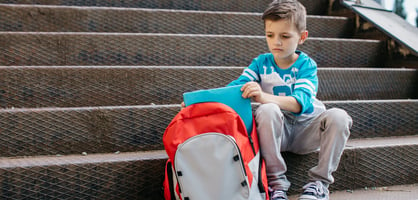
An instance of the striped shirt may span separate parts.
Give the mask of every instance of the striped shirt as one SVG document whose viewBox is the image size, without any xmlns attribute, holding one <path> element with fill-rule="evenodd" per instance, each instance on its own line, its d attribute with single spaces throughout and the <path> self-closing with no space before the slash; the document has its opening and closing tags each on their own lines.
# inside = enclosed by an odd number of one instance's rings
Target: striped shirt
<svg viewBox="0 0 418 200">
<path fill-rule="evenodd" d="M 231 82 L 228 86 L 245 84 L 247 82 L 251 81 L 258 82 L 264 92 L 281 96 L 291 96 L 295 98 L 301 106 L 301 112 L 294 115 L 316 115 L 325 111 L 325 107 L 316 97 L 318 89 L 317 63 L 306 54 L 300 51 L 295 51 L 299 56 L 295 63 L 290 67 L 286 69 L 282 69 L 277 66 L 271 53 L 262 54 L 255 58 L 252 62 L 243 72 L 239 78 Z"/>
</svg>

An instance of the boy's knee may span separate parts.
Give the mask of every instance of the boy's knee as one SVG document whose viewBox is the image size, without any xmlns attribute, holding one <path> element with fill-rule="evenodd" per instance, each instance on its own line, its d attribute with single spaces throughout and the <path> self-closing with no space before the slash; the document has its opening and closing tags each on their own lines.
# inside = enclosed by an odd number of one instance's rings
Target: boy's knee
<svg viewBox="0 0 418 200">
<path fill-rule="evenodd" d="M 352 119 L 346 111 L 342 109 L 337 108 L 333 108 L 326 111 L 325 124 L 323 125 L 328 126 L 333 126 L 341 131 L 350 129 L 352 125 Z"/>
<path fill-rule="evenodd" d="M 328 114 L 329 116 L 328 117 L 333 119 L 334 121 L 339 122 L 344 125 L 350 125 L 351 127 L 352 120 L 348 113 L 345 110 L 337 108 L 332 108 L 328 110 L 329 114 Z"/>
<path fill-rule="evenodd" d="M 282 133 L 282 129 L 284 118 L 284 116 L 281 110 L 278 105 L 271 103 L 267 103 L 269 104 L 262 104 L 256 109 L 255 114 L 255 119 L 257 123 L 257 131 L 260 138 L 262 140 L 264 139 L 271 140 L 275 137 L 279 137 Z"/>
<path fill-rule="evenodd" d="M 257 108 L 255 112 L 256 119 L 258 122 L 258 119 L 273 119 L 277 117 L 278 116 L 281 118 L 283 118 L 283 114 L 281 111 L 281 110 L 277 104 L 272 103 L 268 103 L 266 104 L 262 104 Z"/>
</svg>

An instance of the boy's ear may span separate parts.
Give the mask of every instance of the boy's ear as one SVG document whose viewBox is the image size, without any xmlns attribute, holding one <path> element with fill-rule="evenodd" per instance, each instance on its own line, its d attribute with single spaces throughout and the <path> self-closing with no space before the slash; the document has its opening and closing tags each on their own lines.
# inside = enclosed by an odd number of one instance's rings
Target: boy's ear
<svg viewBox="0 0 418 200">
<path fill-rule="evenodd" d="M 299 45 L 303 44 L 306 40 L 308 37 L 308 31 L 306 30 L 304 31 L 302 31 L 301 34 L 299 41 Z"/>
</svg>

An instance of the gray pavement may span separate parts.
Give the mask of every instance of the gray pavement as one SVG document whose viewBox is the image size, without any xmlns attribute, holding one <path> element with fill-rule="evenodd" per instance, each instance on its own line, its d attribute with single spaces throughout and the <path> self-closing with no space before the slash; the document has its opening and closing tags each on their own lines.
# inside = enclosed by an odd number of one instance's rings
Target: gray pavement
<svg viewBox="0 0 418 200">
<path fill-rule="evenodd" d="M 330 196 L 330 200 L 418 200 L 418 183 L 410 185 L 392 186 L 387 187 L 367 188 L 360 189 L 349 191 L 351 190 L 345 191 L 336 191 L 332 192 Z M 294 195 L 290 196 L 290 200 L 297 200 L 299 195 Z"/>
</svg>

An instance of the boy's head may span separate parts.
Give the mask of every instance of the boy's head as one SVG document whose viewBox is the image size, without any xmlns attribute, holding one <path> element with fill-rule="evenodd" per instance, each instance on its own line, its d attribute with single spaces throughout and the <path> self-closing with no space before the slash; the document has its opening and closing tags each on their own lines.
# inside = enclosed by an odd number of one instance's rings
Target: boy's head
<svg viewBox="0 0 418 200">
<path fill-rule="evenodd" d="M 278 66 L 285 68 L 296 60 L 298 56 L 295 51 L 299 45 L 304 43 L 308 36 L 308 32 L 306 29 L 306 11 L 303 5 L 296 0 L 275 0 L 267 8 L 262 17 L 264 24 L 267 43 L 270 51 L 273 55 Z"/>
<path fill-rule="evenodd" d="M 296 0 L 274 0 L 267 8 L 264 12 L 262 16 L 263 21 L 269 20 L 273 21 L 284 20 L 288 20 L 293 24 L 294 24 L 298 31 L 302 32 L 306 30 L 306 10 L 305 8 L 301 3 Z"/>
</svg>

